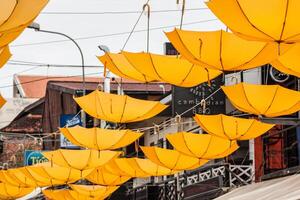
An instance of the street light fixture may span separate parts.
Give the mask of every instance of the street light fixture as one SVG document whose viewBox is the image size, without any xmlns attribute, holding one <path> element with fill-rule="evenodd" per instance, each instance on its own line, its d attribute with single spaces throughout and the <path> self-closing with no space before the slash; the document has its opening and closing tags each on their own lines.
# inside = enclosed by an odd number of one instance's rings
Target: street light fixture
<svg viewBox="0 0 300 200">
<path fill-rule="evenodd" d="M 87 95 L 86 94 L 86 89 L 85 72 L 85 66 L 83 53 L 79 45 L 74 39 L 67 35 L 66 34 L 54 31 L 52 31 L 44 30 L 40 28 L 40 24 L 33 22 L 32 24 L 27 27 L 28 28 L 32 29 L 38 32 L 40 32 L 52 34 L 60 35 L 67 38 L 72 42 L 75 44 L 78 49 L 80 53 L 81 58 L 82 74 L 82 86 L 83 96 Z M 84 128 L 86 125 L 86 115 L 84 111 L 82 113 L 82 122 Z"/>
</svg>

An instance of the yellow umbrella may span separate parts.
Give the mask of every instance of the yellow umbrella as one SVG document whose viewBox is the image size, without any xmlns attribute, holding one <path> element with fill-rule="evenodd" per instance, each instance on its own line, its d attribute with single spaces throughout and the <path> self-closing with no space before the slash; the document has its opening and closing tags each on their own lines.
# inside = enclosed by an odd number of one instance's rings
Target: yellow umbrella
<svg viewBox="0 0 300 200">
<path fill-rule="evenodd" d="M 287 52 L 280 56 L 278 59 L 271 62 L 272 66 L 276 68 L 278 70 L 284 73 L 300 77 L 300 67 L 299 69 L 300 63 L 299 53 L 300 51 L 300 44 L 298 44 L 293 47 Z"/>
<path fill-rule="evenodd" d="M 155 80 L 158 81 L 165 82 L 182 87 L 192 87 L 208 81 L 215 78 L 223 72 L 216 70 L 211 70 L 191 63 L 184 59 L 177 58 L 172 56 L 168 56 L 146 53 L 133 53 L 122 51 L 120 54 L 107 53 L 103 56 L 99 57 L 99 60 L 108 68 L 114 73 L 120 77 L 127 78 L 143 82 L 147 82 Z"/>
<path fill-rule="evenodd" d="M 34 188 L 30 187 L 24 188 L 26 187 L 18 187 L 10 185 L 11 184 L 0 183 L 0 199 L 7 200 L 11 200 L 19 198 L 27 195 L 33 192 Z"/>
<path fill-rule="evenodd" d="M 24 30 L 29 24 L 28 25 L 22 26 L 18 28 L 11 30 L 12 31 L 8 31 L 1 33 L 0 31 L 0 47 L 2 47 L 6 46 L 17 38 Z"/>
<path fill-rule="evenodd" d="M 204 130 L 208 133 L 225 139 L 234 140 L 248 140 L 253 139 L 263 134 L 269 130 L 276 125 L 272 124 L 263 123 L 255 119 L 246 119 L 228 116 L 221 114 L 217 115 L 195 115 L 194 119 L 202 128 Z"/>
<path fill-rule="evenodd" d="M 15 168 L 17 169 L 1 170 L 0 173 L 0 182 L 17 187 L 34 187 L 38 186 L 36 182 L 31 178 L 26 176 L 27 175 L 23 173 L 22 168 Z"/>
<path fill-rule="evenodd" d="M 179 152 L 179 151 L 160 148 L 158 147 L 141 147 L 142 151 L 144 152 L 145 156 L 153 162 L 159 165 L 167 168 L 173 170 L 179 170 L 177 171 L 184 170 L 191 170 L 200 167 L 208 162 L 209 160 L 195 158 L 195 157 L 188 156 Z"/>
<path fill-rule="evenodd" d="M 222 158 L 227 156 L 231 154 L 238 149 L 238 145 L 236 141 L 232 141 L 218 137 L 207 134 L 199 134 L 184 132 L 180 132 L 175 134 L 170 134 L 166 136 L 168 140 L 176 150 L 186 155 L 194 157 L 201 159 L 213 159 Z"/>
<path fill-rule="evenodd" d="M 141 121 L 152 117 L 158 114 L 169 106 L 164 105 L 157 101 L 150 101 L 137 99 L 130 97 L 126 95 L 118 95 L 107 93 L 101 92 L 96 90 L 88 95 L 82 97 L 74 98 L 77 103 L 82 109 L 90 115 L 96 118 L 108 121 L 119 123 L 125 123 Z"/>
<path fill-rule="evenodd" d="M 171 175 L 179 172 L 175 171 L 159 165 L 155 163 L 148 159 L 132 158 L 119 158 L 112 161 L 108 164 L 105 167 L 106 170 L 112 173 L 120 176 L 141 177 L 160 176 Z"/>
<path fill-rule="evenodd" d="M 300 11 L 300 2 L 297 0 L 247 0 L 209 0 L 206 4 L 215 15 L 236 34 L 247 39 L 281 43 L 300 42 L 300 22 L 297 20 L 300 16 L 299 9 Z"/>
<path fill-rule="evenodd" d="M 272 61 L 278 57 L 278 52 L 277 45 L 273 43 L 269 43 L 254 41 L 249 41 L 242 39 L 231 33 L 223 31 L 200 32 L 179 30 L 175 28 L 175 30 L 166 34 L 169 39 L 182 56 L 189 61 L 194 64 L 207 67 L 208 68 L 226 71 L 244 70 L 259 67 Z"/>
<path fill-rule="evenodd" d="M 85 170 L 95 168 L 104 165 L 110 161 L 110 160 L 115 158 L 119 156 L 121 152 L 111 151 L 107 151 L 85 150 L 67 150 L 59 149 L 59 150 L 47 152 L 43 152 L 43 154 L 47 159 L 53 163 L 63 167 L 67 167 L 72 168 L 79 170 Z"/>
<path fill-rule="evenodd" d="M 54 165 L 49 162 L 46 163 L 20 168 L 20 171 L 28 178 L 35 181 L 35 185 L 31 185 L 33 186 L 37 186 L 41 187 L 50 186 L 61 185 L 75 182 L 85 177 L 93 172 L 93 169 L 92 169 L 81 171 L 75 169 Z"/>
<path fill-rule="evenodd" d="M 2 96 L 1 94 L 0 96 L 0 109 L 6 102 L 6 101 Z"/>
<path fill-rule="evenodd" d="M 48 0 L 37 0 L 33 1 L 27 0 L 3 0 L 1 1 L 0 16 L 0 32 L 9 31 L 9 30 L 23 26 L 33 21 L 38 15 L 48 2 Z"/>
<path fill-rule="evenodd" d="M 61 128 L 60 130 L 65 137 L 74 144 L 80 146 L 92 149 L 101 150 L 111 150 L 121 148 L 127 146 L 136 140 L 144 134 L 128 130 L 113 130 L 97 128 L 96 127 L 92 128 L 85 128 L 78 126 L 70 128 Z"/>
<path fill-rule="evenodd" d="M 5 65 L 8 60 L 10 59 L 11 55 L 10 51 L 8 46 L 7 46 L 0 48 L 0 68 L 4 65 Z"/>
<path fill-rule="evenodd" d="M 42 191 L 45 197 L 49 198 L 47 199 L 56 200 L 76 200 L 70 195 L 69 191 L 71 190 L 66 190 L 62 189 L 64 190 L 44 190 Z"/>
<path fill-rule="evenodd" d="M 107 197 L 117 190 L 120 187 L 118 186 L 109 186 L 91 185 L 75 185 L 74 184 L 70 185 L 70 187 L 79 194 L 84 196 L 95 197 L 99 197 L 103 198 L 103 199 Z"/>
<path fill-rule="evenodd" d="M 274 117 L 292 114 L 300 110 L 300 92 L 284 88 L 278 85 L 259 85 L 243 83 L 238 84 L 229 86 L 222 87 L 222 88 L 226 95 L 234 106 L 240 110 L 246 112 L 253 114 L 259 115 L 263 115 L 269 117 Z"/>
<path fill-rule="evenodd" d="M 127 176 L 123 176 L 114 174 L 105 169 L 105 167 L 100 167 L 92 172 L 91 174 L 86 177 L 87 180 L 95 184 L 102 185 L 112 186 L 117 185 L 121 185 L 131 179 L 131 177 Z"/>
</svg>

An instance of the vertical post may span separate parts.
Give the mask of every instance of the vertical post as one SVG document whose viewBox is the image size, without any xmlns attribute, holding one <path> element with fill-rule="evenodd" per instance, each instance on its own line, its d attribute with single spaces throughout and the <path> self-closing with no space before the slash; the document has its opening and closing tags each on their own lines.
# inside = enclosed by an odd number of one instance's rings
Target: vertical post
<svg viewBox="0 0 300 200">
<path fill-rule="evenodd" d="M 181 192 L 180 177 L 178 172 L 176 175 L 175 173 L 176 179 L 176 188 L 177 196 L 177 200 L 181 200 Z M 175 118 L 177 125 L 177 131 L 180 132 L 184 129 L 183 128 L 181 124 L 181 116 L 179 115 L 178 114 Z"/>
</svg>

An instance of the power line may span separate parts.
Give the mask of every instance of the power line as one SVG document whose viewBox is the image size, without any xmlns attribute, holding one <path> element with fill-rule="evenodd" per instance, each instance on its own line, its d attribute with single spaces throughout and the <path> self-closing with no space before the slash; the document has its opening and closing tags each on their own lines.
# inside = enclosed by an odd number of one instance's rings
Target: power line
<svg viewBox="0 0 300 200">
<path fill-rule="evenodd" d="M 61 64 L 54 64 L 38 63 L 29 63 L 23 62 L 25 63 L 19 62 L 14 62 L 10 61 L 6 64 L 11 65 L 28 66 L 45 67 L 49 68 L 52 67 L 56 67 L 61 68 L 59 67 L 75 68 L 82 68 L 82 66 L 80 65 Z M 100 68 L 104 66 L 90 65 L 85 65 L 85 67 L 92 68 Z"/>
<path fill-rule="evenodd" d="M 41 12 L 41 14 L 46 15 L 104 15 L 109 14 L 107 15 L 114 14 L 138 14 L 142 11 L 112 11 L 94 12 L 77 12 L 59 11 L 51 11 L 47 12 Z M 181 10 L 173 9 L 175 10 L 169 9 L 165 9 L 167 10 L 155 10 L 150 12 L 153 13 L 162 13 L 177 12 L 181 12 Z M 202 7 L 198 8 L 193 8 L 185 9 L 185 11 L 193 11 L 206 10 L 210 10 L 206 7 Z"/>
<path fill-rule="evenodd" d="M 91 36 L 74 38 L 76 40 L 85 40 L 99 38 L 117 36 L 129 34 L 132 32 L 130 31 L 126 31 L 128 32 L 123 32 L 108 34 Z M 14 47 L 31 46 L 38 45 L 51 44 L 56 43 L 69 42 L 69 40 L 65 40 L 64 39 L 60 40 L 56 40 L 41 42 L 22 44 L 11 45 L 10 47 Z M 214 18 L 216 19 L 211 19 L 199 21 L 187 23 L 182 24 L 184 25 L 192 25 L 196 24 L 209 22 L 213 21 L 217 21 L 218 19 Z M 172 28 L 178 26 L 178 24 L 175 25 L 163 26 L 151 28 L 149 30 L 151 31 L 156 30 L 160 30 L 166 28 Z M 146 29 L 140 29 L 142 30 L 137 30 L 133 32 L 135 33 L 144 32 L 148 30 Z"/>
</svg>

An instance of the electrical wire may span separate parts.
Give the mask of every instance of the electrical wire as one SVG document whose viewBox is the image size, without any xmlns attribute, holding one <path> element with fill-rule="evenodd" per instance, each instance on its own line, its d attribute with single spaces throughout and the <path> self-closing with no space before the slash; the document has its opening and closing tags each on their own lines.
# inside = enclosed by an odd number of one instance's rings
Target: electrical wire
<svg viewBox="0 0 300 200">
<path fill-rule="evenodd" d="M 46 12 L 42 12 L 39 14 L 46 15 L 105 15 L 118 14 L 116 15 L 123 14 L 138 14 L 141 12 L 139 11 L 112 11 L 94 12 L 77 12 L 59 11 L 44 11 Z M 153 13 L 166 13 L 175 12 L 179 12 L 182 10 L 173 9 L 175 10 L 169 9 L 165 9 L 167 10 L 154 10 L 150 12 Z M 193 11 L 206 10 L 210 10 L 206 7 L 202 7 L 198 8 L 193 8 L 185 9 L 185 11 Z"/>
<path fill-rule="evenodd" d="M 74 38 L 74 40 L 78 41 L 81 40 L 86 40 L 99 38 L 126 35 L 131 33 L 131 31 L 126 31 L 128 32 L 122 32 L 109 34 L 90 36 Z M 69 42 L 69 40 L 63 39 L 59 40 L 55 40 L 42 42 L 30 43 L 18 44 L 14 45 L 10 45 L 10 47 L 16 47 L 31 46 L 48 44 L 61 43 L 65 42 Z M 218 21 L 217 17 L 213 19 L 211 19 L 198 21 L 187 23 L 182 24 L 184 25 L 191 25 L 204 23 L 214 21 Z M 177 26 L 180 24 L 174 24 L 176 25 L 162 26 L 151 28 L 149 30 L 151 31 L 156 30 L 160 30 L 166 28 L 172 28 Z M 132 32 L 134 33 L 144 32 L 148 29 L 140 29 L 142 30 L 136 30 Z"/>
</svg>

